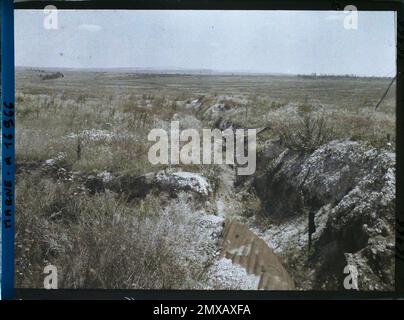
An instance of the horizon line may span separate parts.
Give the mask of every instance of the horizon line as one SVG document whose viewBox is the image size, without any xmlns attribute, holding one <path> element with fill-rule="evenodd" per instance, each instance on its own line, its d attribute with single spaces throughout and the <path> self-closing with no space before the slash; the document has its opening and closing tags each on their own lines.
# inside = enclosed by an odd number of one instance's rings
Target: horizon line
<svg viewBox="0 0 404 320">
<path fill-rule="evenodd" d="M 285 76 L 293 76 L 334 77 L 348 77 L 371 78 L 394 78 L 397 74 L 389 75 L 377 75 L 355 74 L 351 74 L 319 73 L 314 72 L 310 73 L 297 73 L 256 71 L 248 70 L 220 70 L 205 68 L 198 69 L 194 68 L 168 67 L 59 67 L 49 66 L 45 67 L 41 66 L 31 66 L 15 65 L 15 69 L 34 69 L 53 70 L 83 71 L 92 72 L 125 71 L 127 72 L 136 71 L 141 73 L 148 74 L 148 71 L 154 71 L 149 74 L 174 74 L 193 75 L 197 74 L 202 75 L 212 75 L 216 74 L 233 75 L 254 75 Z"/>
</svg>

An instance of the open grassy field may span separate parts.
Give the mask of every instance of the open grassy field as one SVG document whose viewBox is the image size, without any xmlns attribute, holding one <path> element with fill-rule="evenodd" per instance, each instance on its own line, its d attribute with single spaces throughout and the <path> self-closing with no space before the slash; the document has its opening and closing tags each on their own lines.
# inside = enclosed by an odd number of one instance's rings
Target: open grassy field
<svg viewBox="0 0 404 320">
<path fill-rule="evenodd" d="M 297 120 L 296 111 L 299 107 L 304 111 L 324 113 L 329 123 L 328 131 L 333 138 L 348 138 L 378 144 L 390 141 L 394 146 L 395 132 L 395 86 L 377 111 L 373 109 L 389 83 L 389 79 L 335 78 L 304 79 L 291 76 L 221 76 L 199 75 L 157 75 L 96 72 L 64 72 L 65 78 L 42 81 L 35 71 L 17 72 L 18 133 L 17 152 L 18 160 L 46 160 L 60 152 L 65 152 L 71 165 L 81 169 L 118 169 L 128 164 L 132 167 L 147 165 L 139 156 L 142 152 L 141 148 L 149 129 L 159 127 L 161 121 L 170 121 L 175 113 L 183 114 L 191 112 L 183 107 L 188 102 L 198 99 L 206 106 L 222 101 L 227 103 L 226 116 L 240 127 L 249 128 L 271 126 L 273 135 L 279 135 L 284 125 L 291 125 Z M 77 139 L 67 138 L 85 130 L 100 130 L 106 135 L 115 134 L 113 146 L 94 143 L 83 148 L 81 161 L 76 161 Z M 130 140 L 139 139 L 140 143 L 125 143 L 131 134 Z M 100 163 L 91 155 L 95 152 Z M 113 151 L 115 158 L 110 155 L 108 151 Z M 210 119 L 201 119 L 206 122 Z"/>
<path fill-rule="evenodd" d="M 43 267 L 50 262 L 62 269 L 61 287 L 142 288 L 200 288 L 205 278 L 206 262 L 177 260 L 178 248 L 182 246 L 185 251 L 199 245 L 195 241 L 191 222 L 181 217 L 182 210 L 174 210 L 169 219 L 161 213 L 167 204 L 155 195 L 133 202 L 111 192 L 89 192 L 86 183 L 94 177 L 119 176 L 137 176 L 167 168 L 160 166 L 154 166 L 148 161 L 147 154 L 151 144 L 146 137 L 153 128 L 169 128 L 171 120 L 179 120 L 182 128 L 218 128 L 225 120 L 235 128 L 267 128 L 258 138 L 258 153 L 268 139 L 280 140 L 289 148 L 304 153 L 310 153 L 329 141 L 336 140 L 358 141 L 366 148 L 395 152 L 395 86 L 377 110 L 373 110 L 391 80 L 386 78 L 315 77 L 311 78 L 275 75 L 220 75 L 138 74 L 121 71 L 99 71 L 55 70 L 64 73 L 62 78 L 43 80 L 40 71 L 31 69 L 18 69 L 16 73 L 16 152 L 17 164 L 16 187 L 16 251 L 17 287 L 42 287 Z M 214 185 L 227 184 L 223 177 L 228 177 L 220 166 L 180 165 L 181 169 L 203 175 Z M 244 207 L 235 205 L 232 215 L 242 217 L 246 208 L 254 211 L 254 201 L 247 196 L 243 197 Z M 231 207 L 232 195 L 226 195 L 225 207 Z"/>
</svg>

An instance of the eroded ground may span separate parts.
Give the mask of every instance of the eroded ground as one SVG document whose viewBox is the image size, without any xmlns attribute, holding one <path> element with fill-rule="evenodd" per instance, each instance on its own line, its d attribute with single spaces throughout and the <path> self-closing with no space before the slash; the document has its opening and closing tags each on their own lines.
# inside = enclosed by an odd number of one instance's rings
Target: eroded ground
<svg viewBox="0 0 404 320">
<path fill-rule="evenodd" d="M 17 90 L 16 267 L 18 287 L 42 287 L 43 269 L 47 264 L 57 265 L 59 272 L 59 287 L 78 288 L 280 289 L 274 286 L 267 270 L 287 270 L 287 280 L 281 289 L 341 289 L 345 275 L 342 270 L 349 263 L 359 270 L 358 283 L 361 290 L 390 290 L 394 285 L 395 108 L 394 87 L 378 110 L 373 109 L 391 79 L 331 78 L 307 78 L 287 76 L 153 75 L 122 73 L 63 71 L 63 78 L 42 77 L 40 70 L 17 70 Z M 147 156 L 151 144 L 146 137 L 153 128 L 169 129 L 172 121 L 180 121 L 180 128 L 258 129 L 257 148 L 257 169 L 252 176 L 238 176 L 233 165 L 151 165 Z M 223 251 L 224 221 L 237 221 L 243 226 L 239 234 L 246 234 L 247 244 L 226 255 Z M 309 251 L 308 218 L 313 217 L 316 226 Z M 274 251 L 277 259 L 261 260 L 262 250 Z M 256 253 L 248 244 L 263 240 L 268 246 L 259 245 Z"/>
</svg>

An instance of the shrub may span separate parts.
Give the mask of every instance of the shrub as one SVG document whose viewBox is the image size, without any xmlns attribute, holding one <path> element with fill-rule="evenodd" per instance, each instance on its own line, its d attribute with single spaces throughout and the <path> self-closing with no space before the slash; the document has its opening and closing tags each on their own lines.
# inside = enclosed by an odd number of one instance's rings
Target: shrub
<svg viewBox="0 0 404 320">
<path fill-rule="evenodd" d="M 298 116 L 296 120 L 291 119 L 289 122 L 280 126 L 280 136 L 282 143 L 290 149 L 304 153 L 311 153 L 325 143 L 331 140 L 331 136 L 327 130 L 327 121 L 324 113 L 317 113 L 313 111 L 310 106 L 304 105 L 299 107 Z"/>
</svg>

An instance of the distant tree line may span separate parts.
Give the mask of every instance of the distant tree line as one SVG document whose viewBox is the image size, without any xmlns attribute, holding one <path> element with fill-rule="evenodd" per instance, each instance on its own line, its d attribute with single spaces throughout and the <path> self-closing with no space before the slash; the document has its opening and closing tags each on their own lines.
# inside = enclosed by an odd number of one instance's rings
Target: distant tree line
<svg viewBox="0 0 404 320">
<path fill-rule="evenodd" d="M 329 74 L 322 74 L 313 73 L 309 74 L 298 74 L 297 76 L 298 78 L 307 79 L 337 79 L 341 78 L 358 79 L 370 78 L 373 79 L 390 79 L 393 77 L 386 77 L 366 76 L 361 76 L 354 74 L 345 74 L 341 75 Z"/>
<path fill-rule="evenodd" d="M 40 77 L 42 80 L 46 80 L 62 78 L 64 77 L 63 73 L 59 72 L 55 72 L 57 73 L 53 73 L 41 74 Z"/>
</svg>

